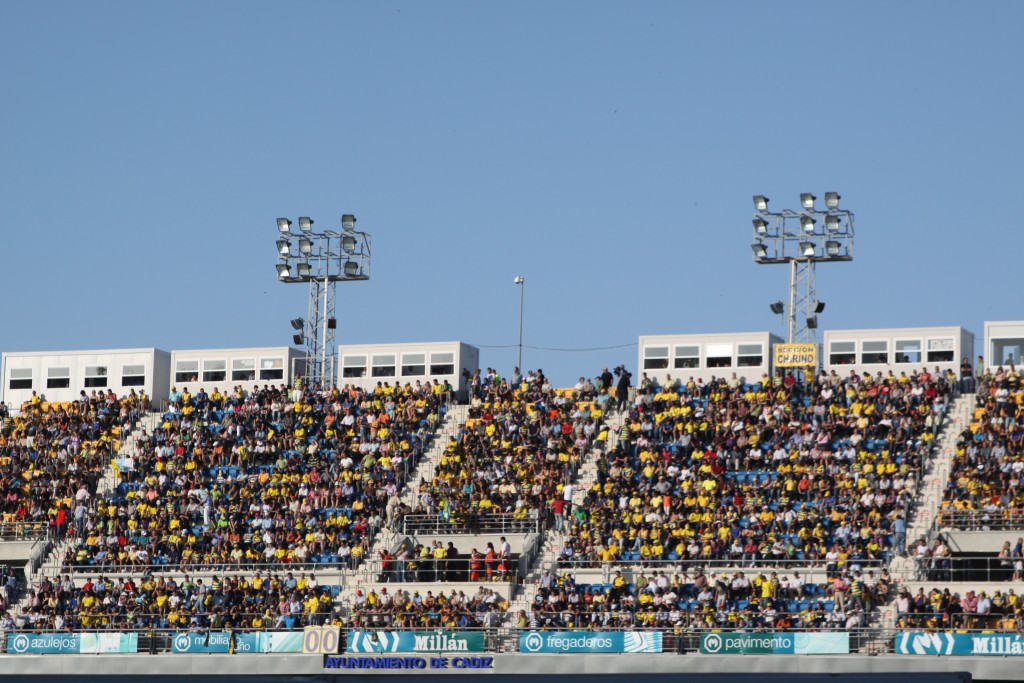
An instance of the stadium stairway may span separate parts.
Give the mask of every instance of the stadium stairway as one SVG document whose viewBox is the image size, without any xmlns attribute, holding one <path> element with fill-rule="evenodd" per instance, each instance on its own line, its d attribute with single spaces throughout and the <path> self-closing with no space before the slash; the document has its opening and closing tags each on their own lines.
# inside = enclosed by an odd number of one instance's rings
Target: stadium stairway
<svg viewBox="0 0 1024 683">
<path fill-rule="evenodd" d="M 908 547 L 923 538 L 930 543 L 934 530 L 934 521 L 940 509 L 946 484 L 949 478 L 955 452 L 956 443 L 965 425 L 969 423 L 975 400 L 975 394 L 961 394 L 955 399 L 949 410 L 936 446 L 925 463 L 922 481 L 917 494 L 908 525 L 907 538 Z M 893 558 L 890 569 L 894 577 L 909 577 L 914 575 L 916 564 L 912 557 L 897 557 Z"/>
<path fill-rule="evenodd" d="M 415 509 L 419 493 L 419 482 L 432 480 L 441 456 L 444 452 L 450 439 L 455 438 L 466 421 L 468 413 L 468 405 L 452 404 L 447 411 L 430 447 L 410 475 L 400 495 L 402 504 Z M 342 582 L 343 589 L 336 599 L 336 606 L 349 604 L 356 590 L 363 590 L 379 584 L 376 578 L 377 571 L 365 565 L 345 572 L 345 576 Z M 386 549 L 394 553 L 405 538 L 398 527 L 392 528 L 385 525 L 376 535 L 368 556 L 370 567 L 376 567 L 376 561 L 382 550 Z"/>
<path fill-rule="evenodd" d="M 45 577 L 55 578 L 59 575 L 66 552 L 74 545 L 74 540 L 69 538 L 62 541 L 49 540 L 46 545 L 45 554 L 36 562 L 30 563 L 26 568 L 26 585 L 21 590 L 22 600 L 28 593 L 28 589 L 36 585 Z M 116 458 L 132 457 L 137 451 L 137 445 L 144 430 L 150 433 L 160 424 L 162 413 L 156 412 L 149 412 L 142 417 L 126 438 L 122 438 Z M 119 483 L 119 476 L 112 460 L 106 468 L 100 480 L 97 484 L 96 497 L 101 498 L 111 493 Z"/>
<path fill-rule="evenodd" d="M 548 570 L 557 576 L 558 557 L 567 535 L 557 532 L 553 527 L 544 531 L 540 554 L 532 565 L 528 574 L 524 577 L 523 588 L 512 601 L 508 611 L 510 623 L 514 623 L 515 615 L 521 610 L 528 611 L 536 591 L 536 587 L 544 571 Z M 583 505 L 591 485 L 597 480 L 599 459 L 606 453 L 614 449 L 618 443 L 618 434 L 625 421 L 628 412 L 609 413 L 606 423 L 609 427 L 608 439 L 604 450 L 591 450 L 584 462 L 577 472 L 572 499 L 573 507 Z"/>
</svg>

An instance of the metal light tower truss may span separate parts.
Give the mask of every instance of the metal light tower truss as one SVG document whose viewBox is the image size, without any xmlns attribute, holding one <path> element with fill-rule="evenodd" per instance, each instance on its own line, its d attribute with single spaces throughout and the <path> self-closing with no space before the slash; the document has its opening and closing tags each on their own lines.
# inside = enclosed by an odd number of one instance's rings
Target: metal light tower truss
<svg viewBox="0 0 1024 683">
<path fill-rule="evenodd" d="M 825 307 L 816 297 L 816 263 L 852 261 L 854 248 L 854 213 L 839 208 L 840 195 L 836 192 L 825 192 L 825 209 L 817 209 L 815 196 L 807 192 L 800 195 L 802 209 L 798 211 L 786 209 L 776 212 L 768 210 L 768 198 L 761 195 L 754 195 L 753 242 L 751 246 L 755 263 L 763 264 L 788 264 L 790 268 L 788 319 L 788 343 L 817 343 L 817 316 Z"/>
<path fill-rule="evenodd" d="M 313 232 L 313 219 L 304 216 L 298 219 L 298 232 L 293 232 L 293 222 L 286 218 L 277 218 L 277 275 L 279 281 L 287 283 L 303 283 L 308 285 L 309 299 L 302 334 L 296 336 L 296 343 L 305 343 L 305 383 L 310 386 L 319 385 L 323 387 L 334 385 L 337 379 L 335 333 L 337 323 L 335 286 L 337 282 L 369 280 L 370 276 L 371 238 L 367 233 L 355 230 L 355 216 L 346 214 L 341 219 L 342 231 Z"/>
</svg>

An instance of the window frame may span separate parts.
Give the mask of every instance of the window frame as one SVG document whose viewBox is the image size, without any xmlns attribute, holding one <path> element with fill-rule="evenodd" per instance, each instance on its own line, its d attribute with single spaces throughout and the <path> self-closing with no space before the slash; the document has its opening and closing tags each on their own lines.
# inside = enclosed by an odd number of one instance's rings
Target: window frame
<svg viewBox="0 0 1024 683">
<path fill-rule="evenodd" d="M 643 357 L 643 370 L 667 370 L 669 367 L 669 345 L 659 346 L 645 346 Z"/>
<path fill-rule="evenodd" d="M 672 348 L 672 361 L 673 369 L 696 369 L 700 367 L 701 361 L 701 347 L 699 343 L 688 344 L 674 344 Z M 693 349 L 693 354 L 682 353 L 683 349 Z"/>
<path fill-rule="evenodd" d="M 828 358 L 830 366 L 849 366 L 857 364 L 858 356 L 858 345 L 856 340 L 852 339 L 837 339 L 829 341 L 828 350 Z M 838 344 L 851 344 L 851 350 L 838 352 L 833 350 L 834 346 Z M 849 356 L 849 362 L 837 362 L 834 357 L 837 355 Z"/>
<path fill-rule="evenodd" d="M 83 386 L 86 388 L 110 388 L 109 365 L 93 365 L 91 366 L 85 366 L 83 370 Z M 102 369 L 102 373 L 90 374 L 91 371 L 97 371 Z M 102 379 L 102 384 L 98 383 Z"/>
<path fill-rule="evenodd" d="M 456 353 L 453 351 L 437 351 L 429 353 L 429 368 L 430 372 L 428 376 L 444 376 L 449 377 L 455 375 L 455 363 Z"/>
<path fill-rule="evenodd" d="M 121 387 L 138 387 L 145 386 L 147 371 L 145 363 L 125 363 L 121 365 Z M 140 368 L 141 372 L 128 373 L 128 369 Z"/>
<path fill-rule="evenodd" d="M 10 368 L 8 375 L 8 386 L 9 390 L 29 390 L 33 389 L 34 381 L 34 369 L 30 367 L 28 368 Z M 27 372 L 27 376 L 22 376 L 16 377 L 15 374 Z M 23 384 L 27 381 L 27 385 Z"/>
<path fill-rule="evenodd" d="M 368 367 L 369 354 L 360 355 L 342 356 L 342 379 L 357 379 L 367 377 L 369 372 Z M 356 360 L 360 362 L 356 364 L 351 363 Z"/>
<path fill-rule="evenodd" d="M 265 381 L 269 382 L 278 381 L 284 381 L 285 378 L 286 364 L 284 357 L 278 356 L 270 356 L 268 357 L 260 357 L 258 365 L 258 375 L 259 381 Z M 273 364 L 267 367 L 267 363 Z M 278 367 L 273 367 L 275 363 Z"/>
<path fill-rule="evenodd" d="M 46 389 L 53 389 L 70 388 L 71 374 L 71 370 L 70 366 L 57 366 L 55 367 L 48 367 L 46 373 Z M 54 375 L 53 371 L 65 371 L 66 375 Z M 54 383 L 54 380 L 64 380 L 64 383 Z"/>
<path fill-rule="evenodd" d="M 889 339 L 865 339 L 860 342 L 859 356 L 861 365 L 890 365 Z M 876 344 L 884 344 L 885 348 L 884 352 L 880 351 L 866 351 L 864 347 L 868 344 Z M 865 355 L 870 354 L 880 354 L 884 353 L 885 359 L 881 361 L 875 360 L 868 360 Z"/>
</svg>

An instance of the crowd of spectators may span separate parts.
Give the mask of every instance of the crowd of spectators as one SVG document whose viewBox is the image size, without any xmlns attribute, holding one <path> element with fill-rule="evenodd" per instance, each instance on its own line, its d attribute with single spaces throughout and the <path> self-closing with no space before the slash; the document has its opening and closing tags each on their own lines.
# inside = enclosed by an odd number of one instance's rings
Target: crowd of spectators
<svg viewBox="0 0 1024 683">
<path fill-rule="evenodd" d="M 50 403 L 34 392 L 32 399 L 23 405 L 19 414 L 0 420 L 0 513 L 5 523 L 22 523 L 40 533 L 46 530 L 61 539 L 72 526 L 75 519 L 82 519 L 96 494 L 97 485 L 119 448 L 123 434 L 127 434 L 149 406 L 148 396 L 133 389 L 123 397 L 104 391 L 81 392 L 79 399 L 72 402 Z"/>
<path fill-rule="evenodd" d="M 354 629 L 444 628 L 448 629 L 491 628 L 500 624 L 508 607 L 508 600 L 492 589 L 481 584 L 476 591 L 469 594 L 461 590 L 451 589 L 447 595 L 441 590 L 436 595 L 431 591 L 410 590 L 393 587 L 389 593 L 388 587 L 368 591 L 357 590 L 348 607 L 349 613 L 344 625 Z"/>
<path fill-rule="evenodd" d="M 387 503 L 402 487 L 407 474 L 427 445 L 445 411 L 441 385 L 393 386 L 382 382 L 369 391 L 349 386 L 326 390 L 267 386 L 248 392 L 172 390 L 167 413 L 153 433 L 144 433 L 134 454 L 121 462 L 121 483 L 114 494 L 97 502 L 76 528 L 76 545 L 65 555 L 68 567 L 135 570 L 153 565 L 189 570 L 201 567 L 250 568 L 261 565 L 358 564 L 369 549 L 372 533 L 383 524 Z"/>
<path fill-rule="evenodd" d="M 466 422 L 448 444 L 430 480 L 418 482 L 416 507 L 403 511 L 447 522 L 455 529 L 475 533 L 479 525 L 495 515 L 505 515 L 512 523 L 510 528 L 524 531 L 546 523 L 552 516 L 558 525 L 563 509 L 568 510 L 572 496 L 572 477 L 588 450 L 607 441 L 608 429 L 605 420 L 613 395 L 612 374 L 605 370 L 595 381 L 582 378 L 575 388 L 555 389 L 540 370 L 522 376 L 516 368 L 511 378 L 503 378 L 494 371 L 471 377 L 471 399 Z"/>
<path fill-rule="evenodd" d="M 905 549 L 906 529 L 905 513 L 916 492 L 922 464 L 946 410 L 954 381 L 944 373 L 923 371 L 901 376 L 824 374 L 801 381 L 791 375 L 779 380 L 746 385 L 736 378 L 665 383 L 642 382 L 615 448 L 600 459 L 598 476 L 583 505 L 571 512 L 570 535 L 560 556 L 563 564 L 600 563 L 718 560 L 752 563 L 761 561 L 830 563 L 836 568 L 872 560 L 880 562 Z"/>
<path fill-rule="evenodd" d="M 965 426 L 957 442 L 953 464 L 942 504 L 942 521 L 944 525 L 966 528 L 993 526 L 1005 520 L 1019 523 L 1024 511 L 1024 490 L 1020 485 L 1024 472 L 1024 389 L 1020 372 L 1012 365 L 987 369 L 979 377 L 975 411 L 970 424 Z"/>
<path fill-rule="evenodd" d="M 876 577 L 873 571 L 839 574 L 823 583 L 808 582 L 796 571 L 780 576 L 778 572 L 739 572 L 706 573 L 700 568 L 692 576 L 685 571 L 670 574 L 655 569 L 649 578 L 643 571 L 630 582 L 618 570 L 608 584 L 578 584 L 572 574 L 543 573 L 531 609 L 518 613 L 516 623 L 519 628 L 649 628 L 678 630 L 727 629 L 765 630 L 852 628 L 864 626 L 876 606 L 886 600 L 891 585 L 887 572 Z"/>
<path fill-rule="evenodd" d="M 899 593 L 894 604 L 898 628 L 940 630 L 992 630 L 1019 633 L 1024 629 L 1024 600 L 1011 588 L 1005 591 L 999 589 L 993 590 L 967 591 L 962 595 L 949 589 L 934 588 L 926 594 L 924 588 L 919 588 L 916 595 L 905 589 Z"/>
<path fill-rule="evenodd" d="M 185 576 L 178 580 L 147 573 L 138 578 L 106 578 L 102 575 L 77 581 L 67 574 L 54 580 L 46 579 L 30 591 L 17 610 L 5 611 L 0 619 L 0 630 L 89 630 L 200 629 L 287 630 L 331 622 L 334 617 L 333 601 L 340 587 L 320 585 L 314 573 L 299 572 L 257 572 L 253 574 L 214 575 L 207 580 Z"/>
</svg>

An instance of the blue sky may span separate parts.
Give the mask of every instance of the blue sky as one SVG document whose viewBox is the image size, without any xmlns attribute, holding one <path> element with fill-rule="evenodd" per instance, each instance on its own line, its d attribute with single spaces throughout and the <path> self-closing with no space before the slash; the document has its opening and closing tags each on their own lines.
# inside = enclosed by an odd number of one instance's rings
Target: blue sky
<svg viewBox="0 0 1024 683">
<path fill-rule="evenodd" d="M 555 348 L 589 348 L 633 344 L 639 334 L 782 330 L 766 304 L 786 296 L 786 269 L 754 265 L 750 253 L 751 194 L 768 194 L 774 208 L 797 207 L 799 192 L 837 190 L 857 217 L 856 259 L 818 269 L 818 296 L 829 304 L 820 325 L 833 328 L 963 325 L 981 337 L 984 319 L 1021 319 L 1017 273 L 1024 108 L 1019 80 L 1024 3 L 874 2 L 295 2 L 9 2 L 1 4 L 0 208 L 5 216 L 0 351 L 155 346 L 166 349 L 277 345 L 290 342 L 289 319 L 305 312 L 306 290 L 274 280 L 275 217 L 310 215 L 324 228 L 351 211 L 374 239 L 373 279 L 339 286 L 339 343 L 460 340 L 479 345 L 515 345 L 520 297 L 512 277 L 526 275 L 525 345 Z M 561 384 L 619 362 L 636 367 L 635 346 L 597 352 L 524 351 L 524 365 L 543 368 Z M 481 363 L 509 371 L 517 350 L 484 348 Z"/>
</svg>

